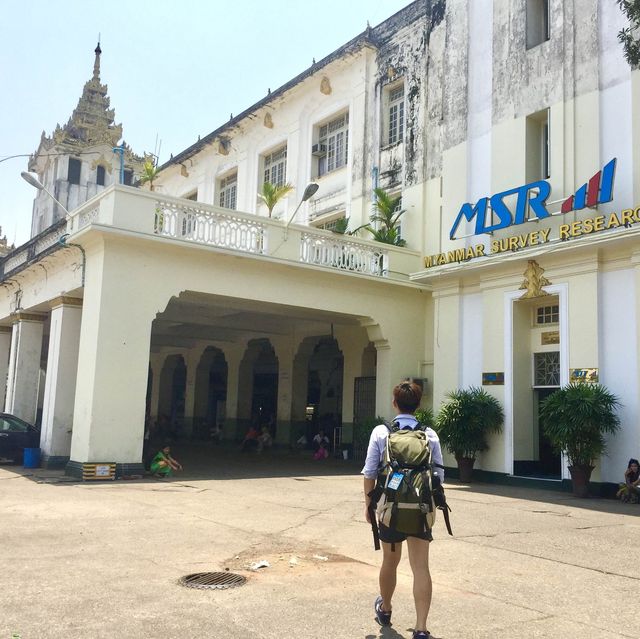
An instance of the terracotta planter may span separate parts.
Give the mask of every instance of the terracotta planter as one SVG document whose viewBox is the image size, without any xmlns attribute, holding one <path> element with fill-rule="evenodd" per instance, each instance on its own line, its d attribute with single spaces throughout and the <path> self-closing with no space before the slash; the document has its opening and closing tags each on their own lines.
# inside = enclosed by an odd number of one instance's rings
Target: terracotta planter
<svg viewBox="0 0 640 639">
<path fill-rule="evenodd" d="M 458 463 L 459 477 L 460 481 L 464 483 L 471 483 L 472 480 L 473 468 L 475 462 L 475 458 L 461 457 L 456 457 L 457 465 Z"/>
<path fill-rule="evenodd" d="M 573 491 L 574 496 L 582 498 L 588 497 L 590 476 L 594 468 L 593 466 L 585 465 L 578 466 L 570 466 L 569 469 L 572 479 Z"/>
</svg>

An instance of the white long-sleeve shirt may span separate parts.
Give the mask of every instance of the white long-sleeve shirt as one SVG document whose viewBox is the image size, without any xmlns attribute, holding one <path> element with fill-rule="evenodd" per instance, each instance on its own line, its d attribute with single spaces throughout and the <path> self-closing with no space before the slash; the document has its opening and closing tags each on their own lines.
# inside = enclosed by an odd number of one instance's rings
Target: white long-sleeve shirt
<svg viewBox="0 0 640 639">
<path fill-rule="evenodd" d="M 365 464 L 361 472 L 366 479 L 376 479 L 379 467 L 383 460 L 389 431 L 385 423 L 377 426 L 372 430 L 366 456 Z M 430 428 L 426 428 L 425 432 L 429 440 L 433 463 L 443 465 L 443 458 L 439 439 L 435 431 Z M 394 421 L 399 422 L 401 429 L 414 429 L 420 424 L 413 415 L 407 414 L 400 414 L 395 417 Z M 444 469 L 435 467 L 434 472 L 439 476 L 442 483 L 444 483 Z"/>
</svg>

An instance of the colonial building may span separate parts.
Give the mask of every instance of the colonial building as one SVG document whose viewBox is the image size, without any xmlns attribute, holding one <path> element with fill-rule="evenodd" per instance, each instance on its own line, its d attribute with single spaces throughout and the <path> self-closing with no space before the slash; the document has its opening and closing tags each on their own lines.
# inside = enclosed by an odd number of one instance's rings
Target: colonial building
<svg viewBox="0 0 640 639">
<path fill-rule="evenodd" d="M 139 468 L 145 419 L 167 421 L 184 436 L 201 437 L 213 422 L 221 422 L 225 438 L 238 438 L 253 420 L 272 425 L 277 443 L 290 444 L 311 425 L 336 428 L 350 441 L 353 424 L 375 415 L 390 416 L 390 389 L 402 377 L 423 379 L 426 401 L 437 410 L 447 391 L 472 385 L 487 387 L 505 406 L 505 426 L 476 464 L 490 476 L 568 478 L 566 464 L 547 447 L 537 417 L 538 401 L 571 378 L 599 380 L 622 398 L 622 429 L 596 470 L 595 481 L 617 482 L 629 455 L 639 447 L 638 394 L 640 357 L 638 336 L 640 193 L 640 72 L 629 69 L 615 35 L 625 24 L 617 6 L 608 0 L 416 1 L 378 26 L 366 31 L 168 161 L 150 191 L 114 184 L 85 202 L 73 202 L 63 228 L 45 231 L 4 258 L 0 302 L 2 362 L 8 362 L 6 409 L 33 420 L 42 406 L 43 448 L 47 464 L 68 462 L 69 471 L 79 473 L 88 462 L 115 462 L 120 473 Z M 353 230 L 369 222 L 374 188 L 402 197 L 401 231 L 406 247 L 375 242 L 365 229 L 351 235 L 334 232 L 341 225 Z M 296 187 L 269 212 L 257 194 L 266 182 Z M 302 200 L 309 182 L 320 187 L 309 201 Z"/>
</svg>

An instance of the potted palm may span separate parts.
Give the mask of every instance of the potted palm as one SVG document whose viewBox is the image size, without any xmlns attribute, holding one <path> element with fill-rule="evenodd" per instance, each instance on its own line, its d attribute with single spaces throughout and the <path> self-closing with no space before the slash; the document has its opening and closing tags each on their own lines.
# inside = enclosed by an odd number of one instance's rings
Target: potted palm
<svg viewBox="0 0 640 639">
<path fill-rule="evenodd" d="M 272 217 L 272 212 L 277 203 L 290 192 L 294 189 L 293 185 L 287 183 L 280 185 L 275 185 L 267 181 L 265 181 L 262 186 L 262 190 L 258 193 L 258 197 L 262 200 L 267 207 L 269 219 Z"/>
<path fill-rule="evenodd" d="M 596 460 L 607 451 L 605 435 L 615 433 L 619 428 L 620 422 L 616 412 L 620 404 L 618 398 L 601 385 L 580 383 L 568 385 L 556 391 L 540 404 L 540 414 L 544 431 L 555 449 L 567 455 L 572 481 L 574 495 L 581 497 L 588 497 L 589 482 Z"/>
<path fill-rule="evenodd" d="M 368 225 L 364 227 L 368 232 L 372 234 L 374 240 L 384 243 L 402 247 L 406 246 L 406 241 L 400 237 L 400 217 L 404 214 L 404 210 L 400 208 L 401 200 L 401 196 L 394 197 L 389 195 L 383 188 L 374 188 L 375 199 L 373 206 L 373 210 L 370 220 L 376 227 Z"/>
<path fill-rule="evenodd" d="M 470 482 L 477 453 L 488 449 L 487 435 L 501 432 L 504 419 L 503 409 L 498 400 L 482 388 L 472 387 L 454 391 L 447 394 L 447 399 L 441 407 L 435 420 L 435 428 L 442 444 L 456 458 L 460 480 L 466 483 Z"/>
</svg>

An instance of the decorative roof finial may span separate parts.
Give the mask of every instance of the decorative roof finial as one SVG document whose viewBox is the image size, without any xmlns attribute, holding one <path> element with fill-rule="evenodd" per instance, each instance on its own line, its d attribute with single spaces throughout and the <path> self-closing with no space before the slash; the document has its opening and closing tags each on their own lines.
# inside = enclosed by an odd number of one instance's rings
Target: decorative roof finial
<svg viewBox="0 0 640 639">
<path fill-rule="evenodd" d="M 100 56 L 102 52 L 100 46 L 100 39 L 98 39 L 98 43 L 96 49 L 94 50 L 95 54 L 95 57 L 93 73 L 93 80 L 99 81 L 100 77 Z"/>
</svg>

